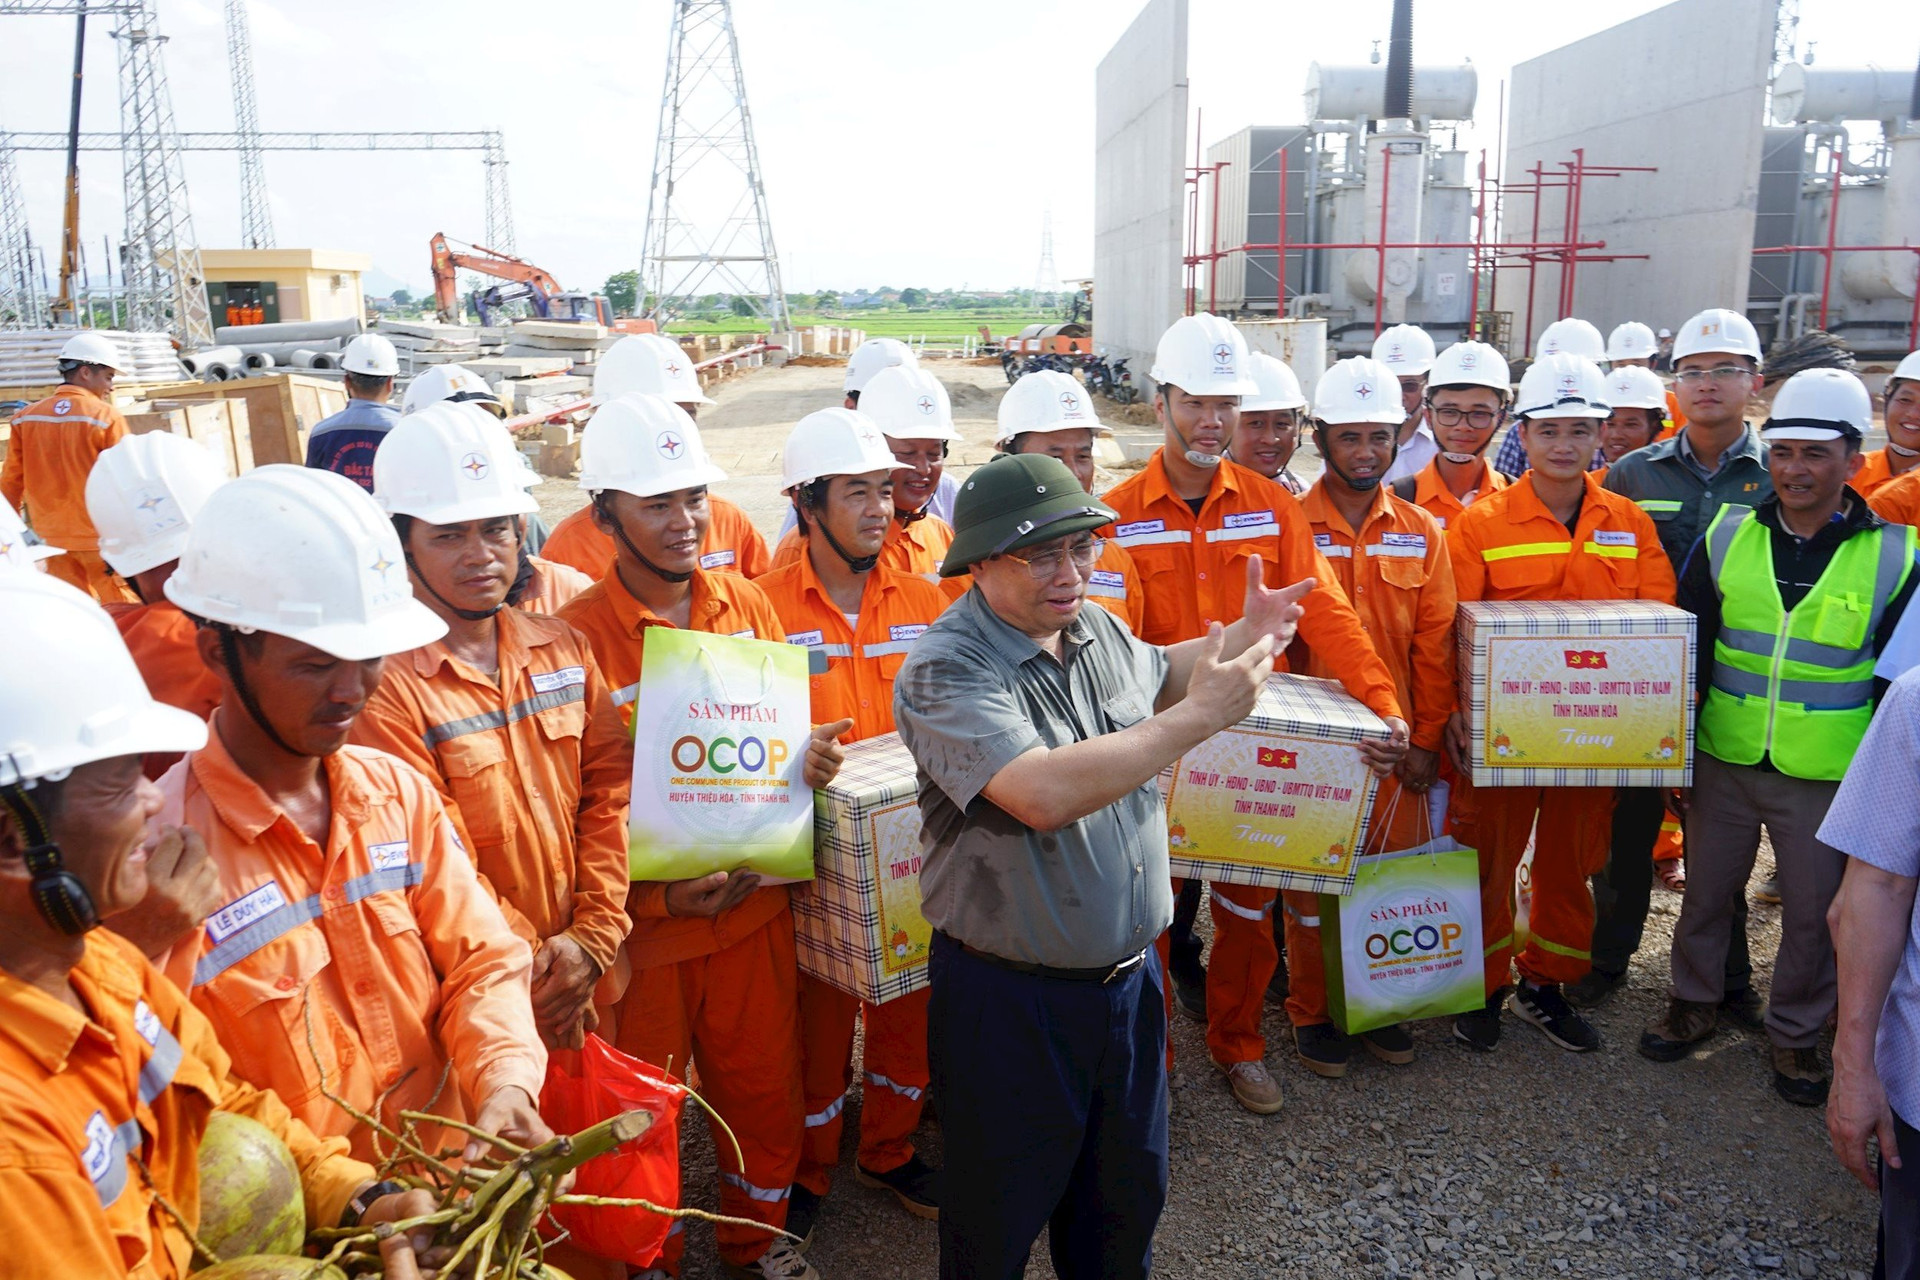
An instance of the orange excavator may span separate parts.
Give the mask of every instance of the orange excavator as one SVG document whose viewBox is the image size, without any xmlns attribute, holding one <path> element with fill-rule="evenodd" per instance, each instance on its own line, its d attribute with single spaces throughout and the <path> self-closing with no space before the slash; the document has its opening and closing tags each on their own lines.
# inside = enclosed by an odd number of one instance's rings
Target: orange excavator
<svg viewBox="0 0 1920 1280">
<path fill-rule="evenodd" d="M 492 277 L 504 283 L 475 291 L 469 300 L 482 325 L 493 324 L 502 308 L 518 301 L 528 301 L 539 318 L 553 321 L 596 323 L 619 332 L 655 332 L 653 321 L 614 318 L 612 306 L 605 296 L 566 291 L 548 271 L 524 260 L 479 246 L 451 240 L 443 233 L 435 233 L 430 242 L 436 309 L 441 323 L 458 323 L 461 311 L 456 274 L 463 269 Z"/>
</svg>

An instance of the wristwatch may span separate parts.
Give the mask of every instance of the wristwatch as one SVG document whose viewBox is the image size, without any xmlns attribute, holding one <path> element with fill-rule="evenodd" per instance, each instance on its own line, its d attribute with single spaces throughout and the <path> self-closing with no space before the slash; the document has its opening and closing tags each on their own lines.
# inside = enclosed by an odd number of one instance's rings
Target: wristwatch
<svg viewBox="0 0 1920 1280">
<path fill-rule="evenodd" d="M 405 1184 L 390 1180 L 385 1180 L 368 1185 L 355 1195 L 341 1215 L 339 1227 L 349 1229 L 359 1226 L 367 1209 L 378 1200 L 388 1195 L 403 1193 L 409 1189 Z"/>
</svg>

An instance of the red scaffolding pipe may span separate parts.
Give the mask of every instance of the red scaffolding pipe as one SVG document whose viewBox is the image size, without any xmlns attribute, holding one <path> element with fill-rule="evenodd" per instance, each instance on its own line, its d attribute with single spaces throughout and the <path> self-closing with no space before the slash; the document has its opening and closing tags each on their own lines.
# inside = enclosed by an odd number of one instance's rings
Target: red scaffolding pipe
<svg viewBox="0 0 1920 1280">
<path fill-rule="evenodd" d="M 1827 244 L 1772 246 L 1752 250 L 1754 256 L 1806 253 L 1818 254 L 1826 260 L 1827 275 L 1830 280 L 1834 255 L 1851 252 L 1906 252 L 1920 255 L 1920 245 L 1836 245 L 1830 236 Z M 1920 287 L 1917 287 L 1912 311 L 1910 315 L 1908 344 L 1909 348 L 1920 348 Z M 1824 329 L 1827 321 L 1823 290 L 1823 304 L 1819 324 Z M 1917 271 L 1917 284 L 1920 284 L 1920 271 Z"/>
<path fill-rule="evenodd" d="M 1382 316 L 1384 291 L 1385 257 L 1387 249 L 1387 230 L 1391 191 L 1390 182 L 1393 152 L 1393 143 L 1380 148 L 1383 159 L 1383 171 L 1381 187 L 1381 206 L 1379 248 L 1376 252 L 1377 265 L 1376 278 L 1376 293 L 1374 309 L 1374 337 L 1378 338 L 1382 330 Z"/>
</svg>

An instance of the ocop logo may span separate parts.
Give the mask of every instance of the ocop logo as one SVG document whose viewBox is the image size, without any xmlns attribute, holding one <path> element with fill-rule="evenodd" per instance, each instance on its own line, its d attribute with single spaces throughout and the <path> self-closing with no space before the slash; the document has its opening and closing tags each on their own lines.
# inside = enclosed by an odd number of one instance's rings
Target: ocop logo
<svg viewBox="0 0 1920 1280">
<path fill-rule="evenodd" d="M 688 733 L 676 740 L 669 749 L 669 760 L 675 770 L 682 774 L 711 773 L 722 777 L 736 773 L 775 775 L 780 773 L 789 757 L 790 750 L 785 740 L 771 737 L 718 735 L 708 739 Z"/>
<path fill-rule="evenodd" d="M 1374 960 L 1420 958 L 1445 954 L 1456 947 L 1463 933 L 1463 926 L 1454 921 L 1444 921 L 1437 924 L 1423 923 L 1367 934 L 1364 945 L 1367 956 Z"/>
</svg>

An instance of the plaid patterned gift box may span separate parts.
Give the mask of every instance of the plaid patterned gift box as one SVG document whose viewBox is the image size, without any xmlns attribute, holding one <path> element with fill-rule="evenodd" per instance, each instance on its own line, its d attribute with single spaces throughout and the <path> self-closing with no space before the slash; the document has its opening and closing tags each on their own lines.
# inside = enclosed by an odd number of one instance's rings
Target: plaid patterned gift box
<svg viewBox="0 0 1920 1280">
<path fill-rule="evenodd" d="M 1692 783 L 1694 669 L 1696 662 L 1696 619 L 1673 606 L 1638 601 L 1464 602 L 1458 612 L 1458 682 L 1470 730 L 1472 780 L 1475 786 L 1583 787 L 1588 786 L 1683 787 Z"/>
<path fill-rule="evenodd" d="M 810 893 L 797 894 L 792 904 L 800 969 L 868 1003 L 878 1004 L 925 987 L 930 930 L 920 913 L 921 826 L 914 761 L 896 733 L 856 742 L 846 748 L 846 759 L 832 785 L 815 795 L 815 878 Z"/>
<path fill-rule="evenodd" d="M 1341 895 L 1350 891 L 1377 781 L 1360 759 L 1355 743 L 1390 737 L 1386 724 L 1334 681 L 1279 673 L 1270 678 L 1250 717 L 1185 754 L 1160 776 L 1168 814 L 1170 859 L 1174 876 Z"/>
</svg>

